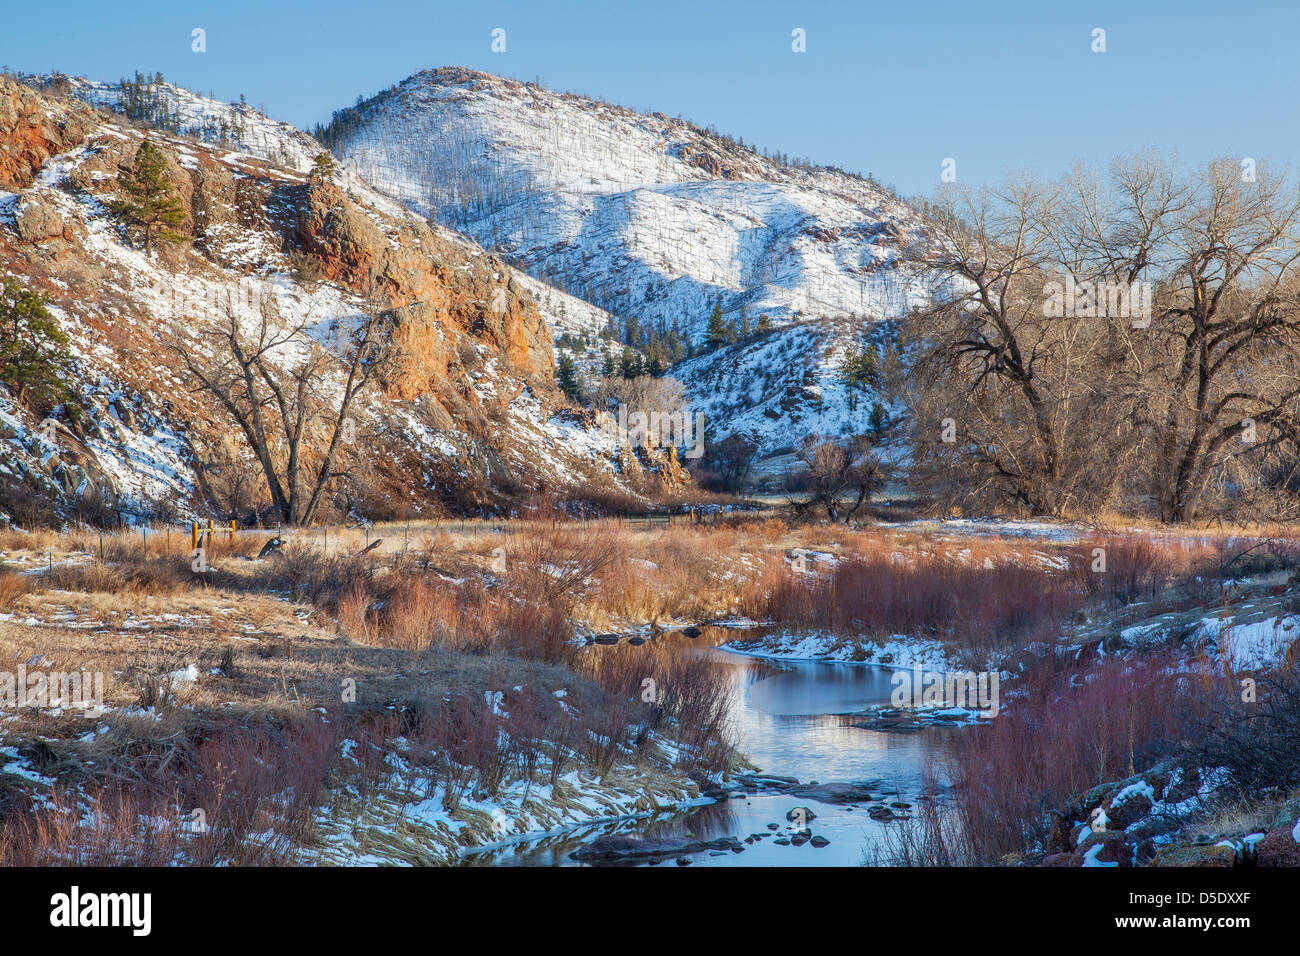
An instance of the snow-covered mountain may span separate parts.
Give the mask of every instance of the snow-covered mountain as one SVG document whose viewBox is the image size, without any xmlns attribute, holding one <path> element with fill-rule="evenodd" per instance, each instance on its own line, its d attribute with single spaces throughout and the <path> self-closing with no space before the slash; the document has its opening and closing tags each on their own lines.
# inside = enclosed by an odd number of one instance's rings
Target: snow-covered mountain
<svg viewBox="0 0 1300 956">
<path fill-rule="evenodd" d="M 591 99 L 455 67 L 419 73 L 355 107 L 339 111 L 324 137 L 353 171 L 412 208 L 471 236 L 532 274 L 612 315 L 676 331 L 699 345 L 716 301 L 727 320 L 756 324 L 765 314 L 776 330 L 759 347 L 726 349 L 695 359 L 679 370 L 698 406 L 733 409 L 722 433 L 741 426 L 758 428 L 769 447 L 788 443 L 789 429 L 805 427 L 777 403 L 761 401 L 754 377 L 736 378 L 738 358 L 763 369 L 779 392 L 802 383 L 806 365 L 829 386 L 837 360 L 854 338 L 868 338 L 872 325 L 924 300 L 926 288 L 900 259 L 908 244 L 925 240 L 919 215 L 875 182 L 838 170 L 784 164 L 730 139 L 659 113 L 643 114 Z M 854 421 L 846 403 L 824 385 L 823 432 L 842 434 Z M 556 334 L 571 330 L 568 322 L 556 322 Z"/>
<path fill-rule="evenodd" d="M 273 120 L 247 103 L 227 103 L 162 80 L 142 76 L 110 83 L 62 74 L 50 74 L 32 78 L 34 85 L 55 92 L 71 95 L 98 108 L 135 120 L 143 120 L 151 127 L 244 154 L 300 172 L 309 170 L 316 155 L 322 151 L 320 144 L 309 134 L 286 122 Z"/>
<path fill-rule="evenodd" d="M 210 507 L 211 463 L 224 456 L 242 468 L 250 457 L 218 403 L 205 398 L 186 374 L 181 355 L 218 362 L 212 334 L 232 308 L 247 331 L 271 308 L 275 333 L 301 325 L 310 339 L 267 353 L 286 370 L 301 364 L 303 347 L 329 350 L 339 330 L 378 305 L 392 312 L 392 356 L 377 385 L 354 410 L 349 451 L 364 482 L 366 500 L 339 504 L 369 515 L 505 510 L 539 487 L 581 498 L 595 489 L 631 500 L 682 474 L 662 449 L 631 455 L 588 416 L 567 410 L 553 383 L 552 332 L 528 289 L 540 286 L 463 236 L 429 223 L 355 177 L 304 176 L 299 168 L 250 154 L 252 141 L 275 157 L 297 153 L 300 166 L 321 150 L 305 134 L 257 114 L 246 126 L 266 131 L 266 138 L 224 145 L 207 142 L 188 125 L 173 133 L 77 102 L 103 93 L 103 85 L 66 81 L 40 91 L 0 76 L 0 262 L 4 278 L 41 295 L 68 341 L 73 401 L 50 411 L 46 422 L 0 386 L 0 517 L 29 523 L 38 498 L 45 512 L 72 515 L 91 501 L 128 519 L 203 513 Z M 162 153 L 165 178 L 179 204 L 174 241 L 144 253 L 114 209 L 122 170 L 130 166 L 146 137 Z M 588 325 L 600 320 L 588 306 L 548 292 L 548 306 Z M 194 115 L 218 115 L 224 104 L 164 90 L 195 106 Z M 324 393 L 341 388 L 342 372 L 328 369 L 320 381 Z"/>
<path fill-rule="evenodd" d="M 339 180 L 351 195 L 390 216 L 402 207 L 443 224 L 442 236 L 470 247 L 485 246 L 516 267 L 515 276 L 556 338 L 555 356 L 570 355 L 590 383 L 608 355 L 623 349 L 607 332 L 633 318 L 643 330 L 676 331 L 694 353 L 671 372 L 685 383 L 696 408 L 710 417 L 716 437 L 739 431 L 758 436 L 767 454 L 792 446 L 806 433 L 840 437 L 862 431 L 874 395 L 860 394 L 851 402 L 839 368 L 847 350 L 879 337 L 879 323 L 924 300 L 927 289 L 901 257 L 910 244 L 926 241 L 921 216 L 873 181 L 834 169 L 788 164 L 691 123 L 455 67 L 422 72 L 355 107 L 340 110 L 320 136 L 343 162 Z M 148 113 L 178 134 L 298 171 L 306 170 L 321 147 L 316 138 L 241 104 L 226 104 L 167 83 L 143 79 L 114 84 L 56 75 L 41 80 L 97 106 L 128 115 Z M 729 324 L 756 327 L 765 315 L 771 330 L 709 352 L 702 347 L 715 303 Z"/>
</svg>

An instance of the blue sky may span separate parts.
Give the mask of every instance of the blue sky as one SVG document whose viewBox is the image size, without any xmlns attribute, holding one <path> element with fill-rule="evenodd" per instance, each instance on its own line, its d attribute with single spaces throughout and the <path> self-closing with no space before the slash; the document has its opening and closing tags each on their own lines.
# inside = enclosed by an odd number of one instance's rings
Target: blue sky
<svg viewBox="0 0 1300 956">
<path fill-rule="evenodd" d="M 979 184 L 1025 166 L 1053 176 L 1075 159 L 1096 160 L 1147 147 L 1171 149 L 1187 162 L 1223 153 L 1290 164 L 1300 151 L 1300 87 L 1294 51 L 1300 32 L 1300 3 L 1292 2 L 954 2 L 721 2 L 666 0 L 639 3 L 521 2 L 245 2 L 197 3 L 66 0 L 60 4 L 12 3 L 3 15 L 0 62 L 25 71 L 60 70 L 112 81 L 139 68 L 229 101 L 243 95 L 273 116 L 308 128 L 332 112 L 424 68 L 459 64 L 592 95 L 626 106 L 686 117 L 765 147 L 874 175 L 907 195 L 932 193 L 945 158 L 955 158 L 958 180 Z M 207 52 L 191 52 L 191 30 L 206 30 Z M 506 52 L 491 52 L 491 30 L 506 29 Z M 806 31 L 806 53 L 791 52 L 791 30 Z M 1094 28 L 1106 30 L 1106 53 L 1092 52 Z"/>
</svg>

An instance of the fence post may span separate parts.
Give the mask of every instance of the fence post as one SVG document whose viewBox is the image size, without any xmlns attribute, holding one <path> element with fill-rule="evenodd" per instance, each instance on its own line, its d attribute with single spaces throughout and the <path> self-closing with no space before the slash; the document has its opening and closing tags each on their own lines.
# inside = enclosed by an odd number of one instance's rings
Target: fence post
<svg viewBox="0 0 1300 956">
<path fill-rule="evenodd" d="M 230 539 L 232 543 L 236 540 L 237 527 L 237 523 L 235 519 L 232 519 L 230 523 Z"/>
</svg>

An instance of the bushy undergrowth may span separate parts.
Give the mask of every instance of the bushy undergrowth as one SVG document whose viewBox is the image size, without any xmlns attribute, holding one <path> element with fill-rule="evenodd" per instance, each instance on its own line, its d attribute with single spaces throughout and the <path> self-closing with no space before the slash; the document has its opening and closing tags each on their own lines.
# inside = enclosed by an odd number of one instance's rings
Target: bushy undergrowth
<svg viewBox="0 0 1300 956">
<path fill-rule="evenodd" d="M 1180 752 L 1191 744 L 1195 726 L 1207 714 L 1217 693 L 1223 692 L 1223 679 L 1207 672 L 1189 673 L 1172 661 L 1153 657 L 1135 660 L 1102 660 L 1089 665 L 1046 659 L 1019 680 L 999 717 L 974 732 L 960 735 L 954 744 L 949 770 L 963 841 L 961 851 L 976 863 L 995 863 L 1006 854 L 1026 852 L 1041 844 L 1047 835 L 1050 811 L 1065 805 L 1072 797 L 1099 784 L 1123 778 L 1145 768 L 1164 755 Z"/>
<path fill-rule="evenodd" d="M 70 786 L 58 786 L 42 804 L 10 808 L 0 820 L 0 864 L 23 866 L 56 865 L 100 866 L 234 863 L 264 865 L 292 862 L 294 848 L 310 831 L 314 812 L 326 782 L 338 765 L 344 722 L 311 714 L 289 725 L 219 725 L 167 744 L 141 745 L 99 775 Z"/>
<path fill-rule="evenodd" d="M 1229 783 L 1239 795 L 1255 797 L 1287 796 L 1300 786 L 1300 645 L 1292 645 L 1289 659 L 1270 671 L 1248 678 L 1253 685 L 1244 684 L 1237 689 L 1240 693 L 1225 694 L 1218 710 L 1202 725 L 1203 741 L 1196 750 L 1200 765 L 1226 769 Z"/>
</svg>

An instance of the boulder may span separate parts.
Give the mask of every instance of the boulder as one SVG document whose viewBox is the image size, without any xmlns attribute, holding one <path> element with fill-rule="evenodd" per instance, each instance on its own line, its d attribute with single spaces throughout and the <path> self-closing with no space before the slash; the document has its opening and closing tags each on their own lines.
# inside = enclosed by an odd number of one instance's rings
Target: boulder
<svg viewBox="0 0 1300 956">
<path fill-rule="evenodd" d="M 804 786 L 792 788 L 789 793 L 794 796 L 826 803 L 838 805 L 867 802 L 873 799 L 869 790 L 856 784 L 848 783 L 833 782 L 821 784 Z"/>
<path fill-rule="evenodd" d="M 49 239 L 65 237 L 66 225 L 60 213 L 49 205 L 37 200 L 30 200 L 20 205 L 15 215 L 15 223 L 20 239 L 26 242 L 41 242 Z"/>
<path fill-rule="evenodd" d="M 1300 867 L 1300 843 L 1296 842 L 1291 827 L 1283 826 L 1267 832 L 1264 838 L 1255 844 L 1255 858 L 1257 866 L 1270 867 Z"/>
<path fill-rule="evenodd" d="M 1125 830 L 1131 825 L 1144 819 L 1150 812 L 1153 806 L 1152 802 L 1145 793 L 1135 792 L 1130 794 L 1121 802 L 1117 802 L 1113 797 L 1106 809 L 1106 813 L 1108 820 L 1108 829 L 1119 830 Z"/>
</svg>

